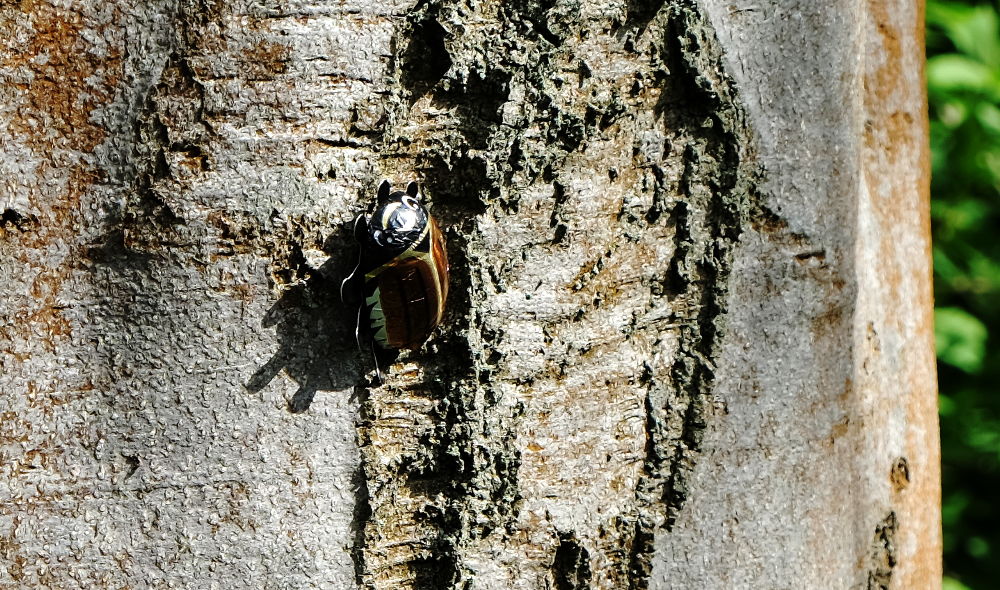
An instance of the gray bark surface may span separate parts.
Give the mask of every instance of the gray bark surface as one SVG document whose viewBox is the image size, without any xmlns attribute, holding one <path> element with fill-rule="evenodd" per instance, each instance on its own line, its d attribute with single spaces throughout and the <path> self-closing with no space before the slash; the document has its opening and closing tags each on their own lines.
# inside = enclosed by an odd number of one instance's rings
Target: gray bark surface
<svg viewBox="0 0 1000 590">
<path fill-rule="evenodd" d="M 937 432 L 933 356 L 920 6 L 898 0 L 861 2 L 638 0 L 417 1 L 13 0 L 0 3 L 0 256 L 0 587 L 5 588 L 596 588 L 932 588 L 940 585 Z M 400 354 L 380 382 L 354 342 L 354 312 L 339 301 L 338 286 L 354 259 L 350 222 L 369 202 L 380 179 L 419 181 L 446 233 L 452 280 L 446 321 L 421 350 Z"/>
</svg>

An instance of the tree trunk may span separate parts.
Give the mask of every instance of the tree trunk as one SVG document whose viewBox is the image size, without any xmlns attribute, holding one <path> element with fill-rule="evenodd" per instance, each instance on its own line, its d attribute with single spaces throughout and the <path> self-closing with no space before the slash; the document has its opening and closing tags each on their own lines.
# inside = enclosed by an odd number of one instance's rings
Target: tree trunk
<svg viewBox="0 0 1000 590">
<path fill-rule="evenodd" d="M 317 1 L 303 0 L 0 1 L 3 183 L 0 466 L 0 588 L 46 588 L 519 588 L 933 588 L 940 582 L 939 485 L 930 277 L 921 7 L 904 1 L 720 0 Z M 422 350 L 401 354 L 378 382 L 371 359 L 354 346 L 354 311 L 341 304 L 336 289 L 355 258 L 350 220 L 367 206 L 380 179 L 418 180 L 447 236 L 452 281 L 446 321 Z"/>
</svg>

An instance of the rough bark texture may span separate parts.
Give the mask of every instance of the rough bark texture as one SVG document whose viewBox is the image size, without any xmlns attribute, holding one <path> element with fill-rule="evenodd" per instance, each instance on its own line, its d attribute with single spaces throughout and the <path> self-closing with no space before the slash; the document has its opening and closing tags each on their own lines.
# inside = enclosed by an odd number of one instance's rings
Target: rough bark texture
<svg viewBox="0 0 1000 590">
<path fill-rule="evenodd" d="M 364 2 L 174 0 L 93 2 L 0 1 L 0 165 L 3 170 L 0 455 L 0 586 L 30 587 L 478 588 L 926 588 L 940 580 L 936 441 L 919 7 L 898 0 L 726 2 L 714 0 L 435 0 Z M 349 225 L 383 178 L 420 181 L 448 237 L 452 287 L 447 320 L 424 349 L 401 355 L 380 384 L 353 340 L 353 311 L 340 304 L 336 287 L 353 259 Z"/>
<path fill-rule="evenodd" d="M 923 8 L 919 1 L 786 2 L 769 10 L 754 2 L 740 7 L 705 2 L 759 143 L 764 204 L 777 218 L 756 218 L 742 235 L 734 257 L 724 341 L 717 356 L 715 393 L 725 399 L 728 415 L 708 425 L 691 486 L 696 488 L 672 534 L 658 536 L 657 587 L 939 588 L 940 582 L 939 464 L 930 281 L 926 115 L 922 70 Z M 718 555 L 726 555 L 730 567 L 713 567 Z"/>
</svg>

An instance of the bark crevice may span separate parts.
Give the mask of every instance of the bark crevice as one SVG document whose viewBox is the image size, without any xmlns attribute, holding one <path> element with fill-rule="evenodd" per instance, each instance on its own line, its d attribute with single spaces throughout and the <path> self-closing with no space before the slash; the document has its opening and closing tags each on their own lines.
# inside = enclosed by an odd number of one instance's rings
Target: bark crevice
<svg viewBox="0 0 1000 590">
<path fill-rule="evenodd" d="M 870 561 L 865 590 L 890 590 L 894 570 L 898 560 L 896 542 L 895 538 L 899 528 L 897 515 L 894 511 L 887 514 L 876 526 L 874 531 L 870 553 Z"/>
</svg>

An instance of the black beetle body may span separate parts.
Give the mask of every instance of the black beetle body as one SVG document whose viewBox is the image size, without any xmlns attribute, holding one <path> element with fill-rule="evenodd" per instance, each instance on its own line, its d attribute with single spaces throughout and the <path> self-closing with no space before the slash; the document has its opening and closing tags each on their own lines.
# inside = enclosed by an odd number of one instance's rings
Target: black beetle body
<svg viewBox="0 0 1000 590">
<path fill-rule="evenodd" d="M 389 181 L 383 181 L 379 187 L 374 211 L 367 215 L 359 215 L 355 222 L 355 237 L 359 243 L 359 260 L 354 272 L 343 281 L 342 296 L 345 302 L 359 305 L 356 335 L 360 346 L 363 339 L 369 339 L 381 349 L 413 349 L 420 346 L 442 319 L 448 288 L 448 264 L 443 236 L 437 224 L 421 203 L 416 181 L 409 183 L 404 192 L 392 191 Z"/>
</svg>

